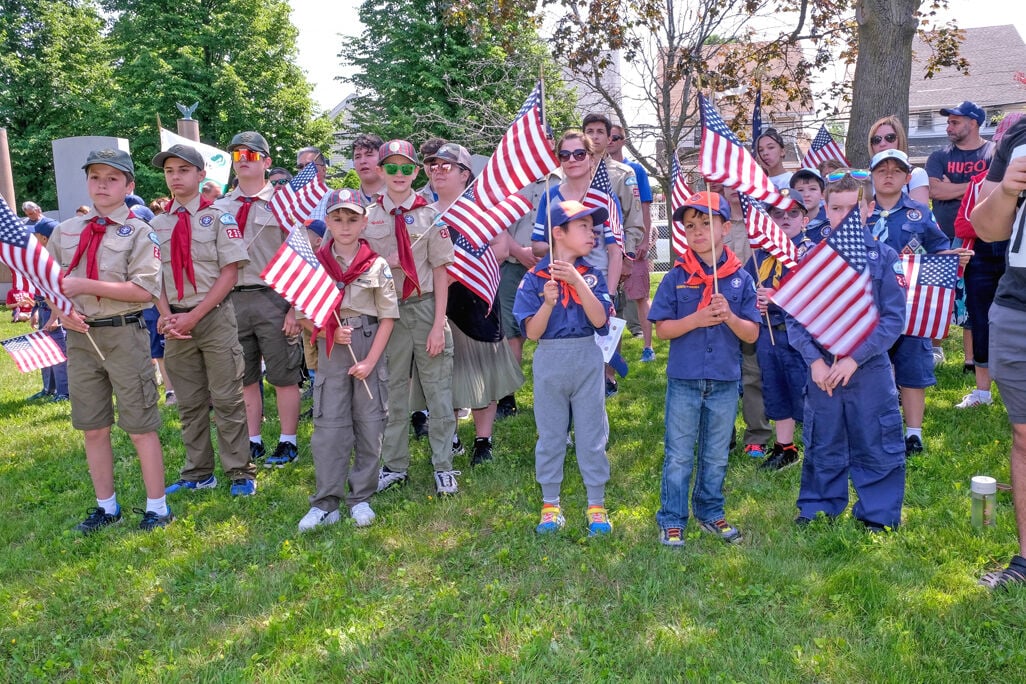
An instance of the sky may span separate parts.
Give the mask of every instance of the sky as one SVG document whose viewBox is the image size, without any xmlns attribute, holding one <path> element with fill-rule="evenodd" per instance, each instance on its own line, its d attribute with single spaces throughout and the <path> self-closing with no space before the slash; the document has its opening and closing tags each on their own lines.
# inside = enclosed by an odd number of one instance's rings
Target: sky
<svg viewBox="0 0 1026 684">
<path fill-rule="evenodd" d="M 321 0 L 290 0 L 293 24 L 300 30 L 298 63 L 314 86 L 313 97 L 319 108 L 329 110 L 341 101 L 350 91 L 350 87 L 334 78 L 351 73 L 341 66 L 338 54 L 345 49 L 343 34 L 356 35 L 363 29 L 357 17 L 358 0 L 341 0 L 327 5 Z M 1021 0 L 950 0 L 949 8 L 944 16 L 956 19 L 959 25 L 965 28 L 1013 23 L 1026 41 L 1026 9 L 1013 10 Z"/>
</svg>

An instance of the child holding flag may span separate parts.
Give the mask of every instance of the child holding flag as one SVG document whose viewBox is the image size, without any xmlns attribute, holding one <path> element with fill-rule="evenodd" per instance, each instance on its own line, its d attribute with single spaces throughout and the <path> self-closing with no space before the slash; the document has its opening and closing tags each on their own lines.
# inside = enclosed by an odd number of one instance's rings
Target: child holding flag
<svg viewBox="0 0 1026 684">
<path fill-rule="evenodd" d="M 672 220 L 683 223 L 688 245 L 658 286 L 649 315 L 659 339 L 670 339 L 665 424 L 665 452 L 661 488 L 661 506 L 656 516 L 663 546 L 684 547 L 684 532 L 689 516 L 688 497 L 693 469 L 697 470 L 692 503 L 701 528 L 730 544 L 742 541 L 742 532 L 725 520 L 723 487 L 727 466 L 729 447 L 737 410 L 738 384 L 741 378 L 741 342 L 754 343 L 760 333 L 754 283 L 734 253 L 722 243 L 730 225 L 730 208 L 722 195 L 702 191 L 690 197 L 675 211 Z"/>
</svg>

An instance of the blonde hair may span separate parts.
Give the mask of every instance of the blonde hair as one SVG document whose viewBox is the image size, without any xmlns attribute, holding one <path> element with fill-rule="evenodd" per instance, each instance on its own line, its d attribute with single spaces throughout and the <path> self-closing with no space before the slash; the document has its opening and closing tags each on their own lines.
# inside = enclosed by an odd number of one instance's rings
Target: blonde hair
<svg viewBox="0 0 1026 684">
<path fill-rule="evenodd" d="M 897 148 L 907 154 L 908 150 L 908 142 L 906 133 L 903 124 L 896 115 L 890 115 L 879 119 L 870 126 L 867 138 L 868 150 L 872 153 L 873 146 L 871 140 L 881 126 L 888 125 L 893 129 L 897 137 Z"/>
</svg>

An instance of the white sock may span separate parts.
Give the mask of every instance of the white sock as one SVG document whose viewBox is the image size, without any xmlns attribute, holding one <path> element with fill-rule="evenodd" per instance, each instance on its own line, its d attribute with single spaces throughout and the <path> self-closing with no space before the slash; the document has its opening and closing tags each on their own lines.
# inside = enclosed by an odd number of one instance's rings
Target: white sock
<svg viewBox="0 0 1026 684">
<path fill-rule="evenodd" d="M 290 435 L 281 434 L 278 442 L 287 442 L 293 445 L 293 446 L 297 446 L 297 438 L 296 434 Z"/>
<path fill-rule="evenodd" d="M 991 400 L 991 390 L 984 390 L 976 389 L 975 392 L 977 397 L 983 400 Z"/>
<path fill-rule="evenodd" d="M 555 505 L 553 506 L 559 507 L 560 505 L 560 499 L 558 498 L 554 499 L 556 500 L 551 500 L 543 498 L 543 505 L 546 504 Z"/>
<path fill-rule="evenodd" d="M 102 499 L 97 498 L 97 505 L 101 508 L 108 514 L 113 515 L 117 513 L 119 508 L 117 503 L 116 492 L 108 499 Z"/>
<path fill-rule="evenodd" d="M 155 513 L 160 516 L 166 516 L 168 512 L 165 495 L 160 497 L 161 498 L 155 499 L 146 498 L 146 511 L 150 511 Z"/>
<path fill-rule="evenodd" d="M 916 428 L 906 427 L 906 437 L 913 436 L 917 436 L 921 441 L 922 437 L 922 428 Z"/>
<path fill-rule="evenodd" d="M 262 437 L 261 435 L 258 435 L 254 436 L 250 436 L 249 438 L 250 442 L 260 444 L 262 444 Z"/>
</svg>

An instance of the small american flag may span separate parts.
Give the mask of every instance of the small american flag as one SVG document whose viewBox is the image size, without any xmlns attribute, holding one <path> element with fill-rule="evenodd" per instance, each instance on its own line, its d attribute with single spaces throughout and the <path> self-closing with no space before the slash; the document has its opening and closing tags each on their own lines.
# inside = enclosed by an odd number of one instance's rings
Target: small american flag
<svg viewBox="0 0 1026 684">
<path fill-rule="evenodd" d="M 525 197 L 515 194 L 490 207 L 485 207 L 476 200 L 474 185 L 471 185 L 456 202 L 443 212 L 441 219 L 443 223 L 458 229 L 465 237 L 471 235 L 480 240 L 474 246 L 485 246 L 500 233 L 530 211 L 534 207 Z"/>
<path fill-rule="evenodd" d="M 0 196 L 0 261 L 9 266 L 15 275 L 15 283 L 20 276 L 22 288 L 27 291 L 26 282 L 47 297 L 65 314 L 70 314 L 74 308 L 72 302 L 64 295 L 62 287 L 63 278 L 59 265 L 39 242 L 29 229 L 14 213 L 4 199 Z"/>
<path fill-rule="evenodd" d="M 708 181 L 721 183 L 751 196 L 756 199 L 784 209 L 790 208 L 794 201 L 780 193 L 773 184 L 764 170 L 756 162 L 752 155 L 729 129 L 711 103 L 700 93 L 699 98 L 702 123 L 702 129 L 699 162 L 699 169 Z"/>
<path fill-rule="evenodd" d="M 558 159 L 546 136 L 543 124 L 541 86 L 540 81 L 526 101 L 479 176 L 472 185 L 473 192 L 460 198 L 442 214 L 444 222 L 458 227 L 476 247 L 487 245 L 499 232 L 492 232 L 492 226 L 480 226 L 461 218 L 450 219 L 450 214 L 472 214 L 474 208 L 466 205 L 474 201 L 482 209 L 490 209 L 525 187 L 559 168 Z"/>
<path fill-rule="evenodd" d="M 858 207 L 855 207 L 838 228 L 816 247 L 792 270 L 781 281 L 780 286 L 771 299 L 803 325 L 817 342 L 836 356 L 847 356 L 872 333 L 879 321 L 879 313 L 873 296 L 870 275 L 866 272 L 867 251 L 864 231 Z"/>
<path fill-rule="evenodd" d="M 798 263 L 796 250 L 793 242 L 775 222 L 749 197 L 743 193 L 739 194 L 750 244 L 755 248 L 763 249 L 779 261 L 787 268 L 794 268 Z"/>
<path fill-rule="evenodd" d="M 839 160 L 846 167 L 850 166 L 843 152 L 824 124 L 813 140 L 809 150 L 803 159 L 802 166 L 806 168 L 815 169 L 824 161 L 831 159 Z"/>
<path fill-rule="evenodd" d="M 671 231 L 671 245 L 674 254 L 682 254 L 687 247 L 687 242 L 682 223 L 672 220 L 673 215 L 694 192 L 687 183 L 675 153 L 672 160 L 671 177 L 671 218 L 672 224 Z"/>
<path fill-rule="evenodd" d="M 0 343 L 13 359 L 21 372 L 28 372 L 55 365 L 66 361 L 66 357 L 57 344 L 48 333 L 41 331 L 19 336 L 1 341 Z"/>
<path fill-rule="evenodd" d="M 318 328 L 323 328 L 328 318 L 341 302 L 342 298 L 336 284 L 321 266 L 309 243 L 305 229 L 301 225 L 294 228 L 260 275 L 270 287 L 280 294 L 291 304 L 302 311 Z"/>
<path fill-rule="evenodd" d="M 301 224 L 308 218 L 329 189 L 317 176 L 317 164 L 309 163 L 293 178 L 285 185 L 279 188 L 267 204 L 283 229 L 288 230 L 295 224 Z"/>
<path fill-rule="evenodd" d="M 624 250 L 623 230 L 620 211 L 616 202 L 613 198 L 613 190 L 605 160 L 599 162 L 587 192 L 581 203 L 588 208 L 599 207 L 607 210 L 608 214 L 607 222 L 618 246 Z"/>
<path fill-rule="evenodd" d="M 952 317 L 957 279 L 958 255 L 926 255 L 900 254 L 907 284 L 906 313 L 906 325 L 903 335 L 940 339 L 947 336 Z"/>
</svg>

